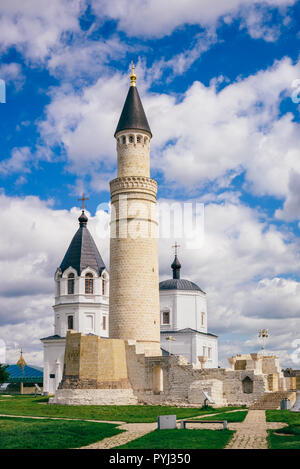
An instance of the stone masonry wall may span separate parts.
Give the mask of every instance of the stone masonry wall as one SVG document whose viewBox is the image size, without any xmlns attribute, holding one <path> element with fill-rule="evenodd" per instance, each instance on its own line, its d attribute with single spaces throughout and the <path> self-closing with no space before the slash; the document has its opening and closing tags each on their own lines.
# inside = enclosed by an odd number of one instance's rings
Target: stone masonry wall
<svg viewBox="0 0 300 469">
<path fill-rule="evenodd" d="M 187 363 L 183 357 L 168 356 L 156 357 L 146 357 L 142 355 L 135 355 L 133 345 L 131 350 L 127 349 L 128 371 L 128 376 L 135 394 L 140 402 L 151 404 L 188 404 L 190 391 L 196 381 L 202 382 L 203 390 L 207 385 L 208 381 L 216 380 L 222 383 L 223 390 L 222 397 L 220 393 L 220 385 L 218 382 L 213 392 L 217 401 L 217 405 L 250 405 L 266 392 L 264 377 L 263 375 L 256 375 L 253 370 L 204 369 L 197 368 L 193 365 Z M 154 369 L 160 366 L 163 371 L 163 391 L 158 394 L 153 393 L 153 377 Z M 253 392 L 249 394 L 243 392 L 243 380 L 247 377 L 253 381 Z"/>
</svg>

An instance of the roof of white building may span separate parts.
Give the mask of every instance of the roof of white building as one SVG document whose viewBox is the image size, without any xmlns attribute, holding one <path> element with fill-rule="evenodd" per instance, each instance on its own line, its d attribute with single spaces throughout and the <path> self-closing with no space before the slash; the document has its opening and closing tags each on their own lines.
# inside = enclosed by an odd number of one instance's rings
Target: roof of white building
<svg viewBox="0 0 300 469">
<path fill-rule="evenodd" d="M 188 280 L 180 278 L 180 273 L 181 265 L 176 254 L 175 253 L 175 257 L 171 267 L 173 271 L 173 278 L 162 281 L 159 284 L 159 291 L 166 290 L 174 290 L 195 291 L 199 291 L 205 293 L 197 284 Z"/>
<path fill-rule="evenodd" d="M 60 266 L 61 271 L 64 272 L 67 268 L 72 267 L 77 271 L 79 276 L 84 268 L 90 267 L 98 273 L 101 274 L 104 269 L 106 268 L 98 249 L 87 227 L 88 219 L 83 209 L 81 216 L 78 218 L 80 225 L 72 240 Z"/>
<path fill-rule="evenodd" d="M 203 335 L 215 337 L 219 337 L 217 335 L 210 333 L 206 333 L 190 328 L 183 328 L 185 329 L 175 330 L 161 330 L 160 333 L 162 334 L 166 334 L 171 335 L 169 334 L 187 333 L 197 333 Z"/>
</svg>

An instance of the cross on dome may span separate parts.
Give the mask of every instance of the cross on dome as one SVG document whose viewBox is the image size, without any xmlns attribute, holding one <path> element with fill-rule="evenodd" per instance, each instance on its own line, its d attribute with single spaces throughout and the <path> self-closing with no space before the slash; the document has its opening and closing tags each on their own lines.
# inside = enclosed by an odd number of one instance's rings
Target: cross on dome
<svg viewBox="0 0 300 469">
<path fill-rule="evenodd" d="M 175 249 L 175 256 L 177 256 L 178 252 L 178 248 L 180 247 L 179 243 L 178 245 L 176 240 L 174 246 L 171 247 Z"/>
<path fill-rule="evenodd" d="M 90 199 L 87 197 L 85 197 L 85 193 L 83 191 L 82 198 L 80 198 L 77 200 L 82 202 L 82 206 L 81 208 L 84 212 L 85 208 L 85 201 Z"/>
</svg>

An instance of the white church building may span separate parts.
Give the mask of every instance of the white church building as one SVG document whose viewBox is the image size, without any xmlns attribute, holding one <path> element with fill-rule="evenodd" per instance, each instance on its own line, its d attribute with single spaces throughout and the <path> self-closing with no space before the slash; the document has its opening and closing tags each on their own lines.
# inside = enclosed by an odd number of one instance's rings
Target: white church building
<svg viewBox="0 0 300 469">
<path fill-rule="evenodd" d="M 96 245 L 87 227 L 88 219 L 83 209 L 79 220 L 79 227 L 72 240 L 60 266 L 55 273 L 55 279 L 54 334 L 41 340 L 44 347 L 44 393 L 54 394 L 63 376 L 65 341 L 67 331 L 72 330 L 88 334 L 93 334 L 103 337 L 109 337 L 108 323 L 109 305 L 109 274 Z M 189 362 L 207 368 L 218 368 L 218 360 L 217 336 L 207 332 L 207 315 L 206 294 L 195 283 L 180 278 L 180 272 L 181 266 L 175 253 L 175 258 L 172 264 L 173 278 L 159 283 L 161 318 L 161 348 L 163 354 L 180 355 L 185 356 Z"/>
<path fill-rule="evenodd" d="M 73 330 L 87 334 L 93 334 L 108 338 L 109 287 L 109 275 L 96 245 L 87 227 L 88 219 L 83 210 L 78 220 L 80 225 L 72 240 L 61 264 L 55 274 L 55 287 L 56 291 L 54 308 L 54 335 L 41 339 L 44 346 L 44 391 L 52 395 L 57 388 L 62 378 L 64 361 L 65 341 L 67 330 Z"/>
<path fill-rule="evenodd" d="M 181 265 L 175 252 L 175 258 L 171 266 L 173 273 L 173 278 L 160 282 L 159 286 L 160 294 L 161 326 L 161 346 L 163 353 L 167 353 L 185 356 L 189 363 L 200 365 L 204 368 L 218 368 L 218 349 L 217 336 L 207 332 L 207 310 L 206 293 L 197 285 L 191 281 L 180 278 Z"/>
</svg>

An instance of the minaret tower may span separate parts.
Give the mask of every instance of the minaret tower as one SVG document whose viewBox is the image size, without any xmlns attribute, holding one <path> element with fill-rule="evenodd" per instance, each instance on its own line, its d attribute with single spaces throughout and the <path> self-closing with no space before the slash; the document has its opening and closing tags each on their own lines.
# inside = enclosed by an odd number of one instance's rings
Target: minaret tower
<svg viewBox="0 0 300 469">
<path fill-rule="evenodd" d="M 152 134 L 137 90 L 135 69 L 133 64 L 130 77 L 131 85 L 114 135 L 117 141 L 118 177 L 110 182 L 112 211 L 110 249 L 110 306 L 109 323 L 110 337 L 136 341 L 138 352 L 148 355 L 160 355 L 160 314 L 159 303 L 157 223 L 155 215 L 156 204 L 157 184 L 150 176 L 150 141 Z"/>
</svg>

